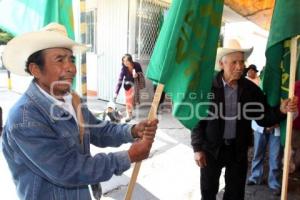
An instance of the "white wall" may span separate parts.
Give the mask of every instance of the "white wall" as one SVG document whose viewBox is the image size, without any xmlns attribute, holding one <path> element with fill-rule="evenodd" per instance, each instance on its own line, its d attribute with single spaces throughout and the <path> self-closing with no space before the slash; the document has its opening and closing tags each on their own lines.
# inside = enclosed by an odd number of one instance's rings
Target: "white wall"
<svg viewBox="0 0 300 200">
<path fill-rule="evenodd" d="M 103 0 L 98 2 L 98 10 L 97 37 L 98 41 L 97 45 L 98 49 L 98 61 L 97 65 L 98 69 L 98 97 L 102 99 L 108 100 L 112 100 L 120 71 L 121 71 L 121 59 L 124 54 L 127 53 L 128 31 L 128 0 Z M 118 102 L 124 103 L 124 92 L 122 88 L 119 94 Z M 88 78 L 89 76 L 92 74 L 88 74 Z"/>
</svg>

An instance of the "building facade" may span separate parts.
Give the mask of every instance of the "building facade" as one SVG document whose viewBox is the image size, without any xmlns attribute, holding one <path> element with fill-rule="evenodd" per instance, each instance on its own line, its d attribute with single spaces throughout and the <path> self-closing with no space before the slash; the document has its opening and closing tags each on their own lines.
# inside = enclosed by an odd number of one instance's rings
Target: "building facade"
<svg viewBox="0 0 300 200">
<path fill-rule="evenodd" d="M 135 61 L 140 62 L 145 73 L 165 14 L 170 4 L 168 1 L 148 0 L 87 0 L 86 3 L 86 20 L 88 29 L 86 39 L 91 47 L 91 51 L 87 53 L 87 84 L 88 94 L 104 100 L 112 100 L 121 68 L 121 58 L 126 53 L 131 53 Z M 147 80 L 147 87 L 142 92 L 142 101 L 149 101 L 149 97 L 152 93 L 152 83 Z M 124 92 L 121 88 L 118 99 L 119 104 L 124 102 Z"/>
</svg>

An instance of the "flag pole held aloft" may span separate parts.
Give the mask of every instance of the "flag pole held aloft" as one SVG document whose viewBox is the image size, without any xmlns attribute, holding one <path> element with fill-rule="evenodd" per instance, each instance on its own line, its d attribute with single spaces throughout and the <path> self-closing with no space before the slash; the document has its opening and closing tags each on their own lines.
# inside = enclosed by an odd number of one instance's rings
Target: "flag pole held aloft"
<svg viewBox="0 0 300 200">
<path fill-rule="evenodd" d="M 151 80 L 159 83 L 156 92 L 154 100 L 148 118 L 156 114 L 156 110 L 158 105 L 162 90 L 163 90 L 171 97 L 173 104 L 173 115 L 186 127 L 191 129 L 196 125 L 201 118 L 207 115 L 206 111 L 207 106 L 198 106 L 199 102 L 205 102 L 209 101 L 209 95 L 213 78 L 215 66 L 215 58 L 217 49 L 223 9 L 223 0 L 173 0 L 162 27 L 149 63 L 146 76 Z M 141 163 L 136 163 L 128 189 L 125 200 L 130 200 L 132 195 L 133 189 L 140 167 Z"/>
<path fill-rule="evenodd" d="M 152 104 L 148 115 L 148 120 L 153 120 L 157 118 L 157 111 L 162 93 L 165 86 L 159 83 L 157 86 Z M 141 165 L 142 162 L 141 161 L 136 163 L 135 164 L 130 181 L 128 187 L 126 195 L 125 200 L 131 200 L 132 195 L 137 178 Z"/>
<path fill-rule="evenodd" d="M 284 153 L 284 163 L 282 183 L 281 200 L 286 200 L 287 198 L 288 181 L 289 171 L 289 167 L 291 155 L 291 142 L 292 138 L 293 120 L 293 113 L 289 112 L 288 111 L 287 118 L 287 124 L 286 135 Z M 299 35 L 297 36 L 292 38 L 291 40 L 290 53 L 291 51 L 290 72 L 289 89 L 289 93 L 288 97 L 293 99 L 294 95 L 295 85 L 295 81 L 297 65 L 297 45 L 300 37 Z"/>
</svg>

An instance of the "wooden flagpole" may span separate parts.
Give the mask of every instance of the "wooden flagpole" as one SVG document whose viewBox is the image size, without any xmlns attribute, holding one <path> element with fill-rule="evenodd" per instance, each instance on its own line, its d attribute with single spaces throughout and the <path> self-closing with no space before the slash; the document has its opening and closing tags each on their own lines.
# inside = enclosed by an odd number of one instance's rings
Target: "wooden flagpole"
<svg viewBox="0 0 300 200">
<path fill-rule="evenodd" d="M 286 135 L 284 153 L 284 159 L 282 185 L 281 196 L 281 200 L 287 200 L 288 179 L 289 175 L 289 164 L 291 156 L 291 143 L 292 131 L 293 117 L 293 113 L 289 112 L 288 111 L 287 118 L 287 122 Z M 292 38 L 291 41 L 290 52 L 291 56 L 290 65 L 289 88 L 289 92 L 288 97 L 291 98 L 294 96 L 295 82 L 296 71 L 297 63 L 297 42 L 300 37 L 299 35 L 297 36 Z"/>
<path fill-rule="evenodd" d="M 150 110 L 148 114 L 148 120 L 152 120 L 156 118 L 157 116 L 157 111 L 159 104 L 160 99 L 164 88 L 164 85 L 159 83 L 156 89 L 154 97 Z M 132 174 L 128 187 L 126 195 L 125 200 L 131 200 L 132 194 L 137 178 L 141 165 L 142 161 L 138 162 L 136 162 Z"/>
</svg>

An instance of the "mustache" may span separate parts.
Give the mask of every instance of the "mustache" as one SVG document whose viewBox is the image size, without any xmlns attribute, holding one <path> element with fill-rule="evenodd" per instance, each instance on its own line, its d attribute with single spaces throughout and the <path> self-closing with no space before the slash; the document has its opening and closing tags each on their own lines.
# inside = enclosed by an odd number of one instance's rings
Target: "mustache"
<svg viewBox="0 0 300 200">
<path fill-rule="evenodd" d="M 58 79 L 58 81 L 64 81 L 70 79 L 72 79 L 73 81 L 74 77 L 75 76 L 60 76 Z"/>
</svg>

